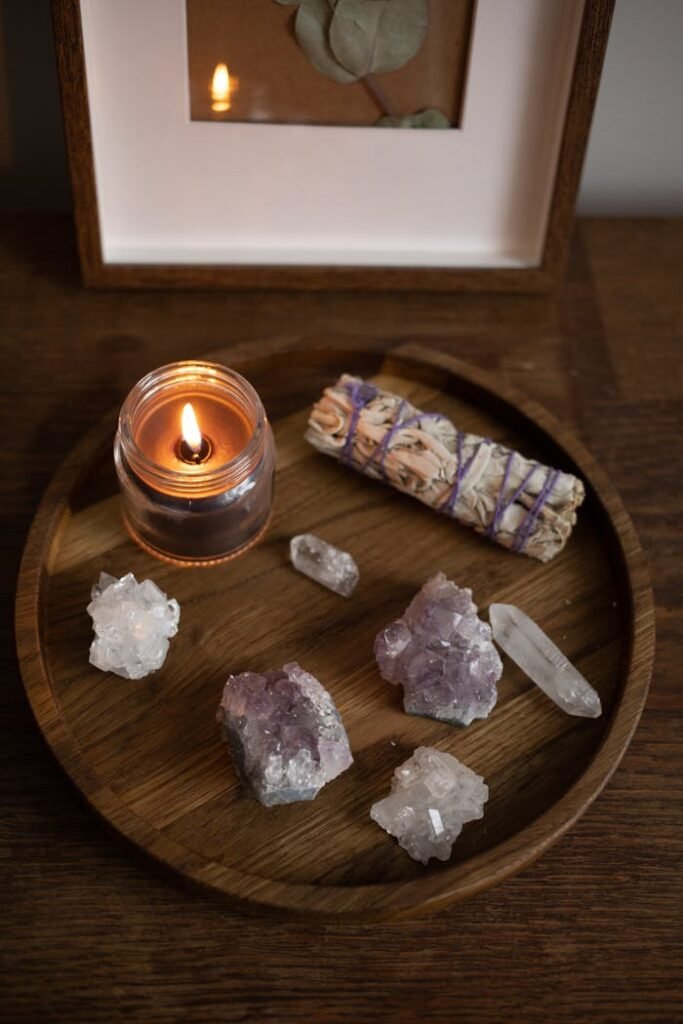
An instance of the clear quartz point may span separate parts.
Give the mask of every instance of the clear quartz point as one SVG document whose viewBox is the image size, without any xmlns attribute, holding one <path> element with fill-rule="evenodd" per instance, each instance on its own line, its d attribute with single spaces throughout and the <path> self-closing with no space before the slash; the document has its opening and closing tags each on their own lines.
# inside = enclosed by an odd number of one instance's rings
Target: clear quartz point
<svg viewBox="0 0 683 1024">
<path fill-rule="evenodd" d="M 601 716 L 602 710 L 599 695 L 536 623 L 520 609 L 512 605 L 493 603 L 489 609 L 489 617 L 495 641 L 503 650 L 546 695 L 568 714 L 583 717 L 595 718 Z"/>
<path fill-rule="evenodd" d="M 359 570 L 352 556 L 347 552 L 340 550 L 313 534 L 306 534 L 293 537 L 290 542 L 290 557 L 295 569 L 341 596 L 350 597 L 359 581 Z"/>
</svg>

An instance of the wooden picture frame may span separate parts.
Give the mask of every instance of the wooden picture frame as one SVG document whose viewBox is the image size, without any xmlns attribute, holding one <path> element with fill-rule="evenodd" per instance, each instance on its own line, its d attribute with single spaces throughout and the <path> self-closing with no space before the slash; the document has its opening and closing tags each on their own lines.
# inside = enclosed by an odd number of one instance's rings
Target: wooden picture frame
<svg viewBox="0 0 683 1024">
<path fill-rule="evenodd" d="M 107 262 L 103 254 L 81 14 L 80 0 L 53 0 L 53 16 L 68 155 L 72 180 L 78 245 L 84 283 L 89 286 L 119 288 L 156 287 L 199 288 L 372 289 L 415 289 L 433 291 L 547 291 L 557 283 L 565 264 L 581 173 L 608 37 L 615 0 L 586 0 L 583 11 L 540 261 L 531 266 L 391 266 L 192 263 L 145 263 Z"/>
</svg>

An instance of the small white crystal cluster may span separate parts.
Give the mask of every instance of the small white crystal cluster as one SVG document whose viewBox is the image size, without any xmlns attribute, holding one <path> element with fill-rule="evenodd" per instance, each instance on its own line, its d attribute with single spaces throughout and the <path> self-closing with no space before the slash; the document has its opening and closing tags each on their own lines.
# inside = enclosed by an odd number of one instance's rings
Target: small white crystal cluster
<svg viewBox="0 0 683 1024">
<path fill-rule="evenodd" d="M 484 805 L 488 799 L 489 792 L 483 778 L 448 753 L 427 747 L 418 747 L 410 758 L 395 770 L 390 795 L 373 805 L 370 813 L 374 821 L 397 839 L 400 845 L 412 858 L 425 864 L 433 857 L 445 862 L 450 856 L 453 844 L 467 822 L 482 818 Z"/>
<path fill-rule="evenodd" d="M 290 542 L 290 557 L 295 569 L 329 589 L 345 597 L 350 597 L 358 582 L 359 572 L 356 562 L 350 554 L 337 548 L 313 534 L 304 534 L 293 537 Z"/>
<path fill-rule="evenodd" d="M 103 671 L 109 671 L 125 678 L 140 679 L 163 666 L 169 647 L 169 639 L 177 634 L 181 608 L 176 600 L 168 598 L 153 581 L 148 580 L 138 583 L 133 574 L 129 573 L 118 579 L 102 571 L 98 583 L 93 586 L 87 612 L 92 617 L 95 636 L 90 649 L 90 663 Z"/>
</svg>

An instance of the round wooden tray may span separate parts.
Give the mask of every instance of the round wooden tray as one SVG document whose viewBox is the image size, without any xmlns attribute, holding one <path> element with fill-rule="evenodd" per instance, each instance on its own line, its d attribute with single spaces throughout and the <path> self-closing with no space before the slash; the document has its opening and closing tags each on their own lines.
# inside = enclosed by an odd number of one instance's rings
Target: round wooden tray
<svg viewBox="0 0 683 1024">
<path fill-rule="evenodd" d="M 58 471 L 38 511 L 26 547 L 19 581 L 17 611 L 18 648 L 25 684 L 38 724 L 60 762 L 89 802 L 116 831 L 184 879 L 246 904 L 328 916 L 389 917 L 430 910 L 494 884 L 529 863 L 564 833 L 605 785 L 629 742 L 646 698 L 654 647 L 652 598 L 641 548 L 616 492 L 584 448 L 545 411 L 450 357 L 410 344 L 385 357 L 339 351 L 293 352 L 234 363 L 258 388 L 273 423 L 278 449 L 277 494 L 272 526 L 261 544 L 233 562 L 212 568 L 186 569 L 159 562 L 130 541 L 121 523 L 111 452 L 113 415 L 86 437 Z M 446 412 L 460 427 L 489 436 L 583 477 L 589 493 L 566 551 L 547 565 L 507 552 L 383 485 L 364 479 L 311 449 L 302 439 L 310 402 L 344 370 L 378 378 L 422 407 Z M 400 689 L 382 682 L 373 660 L 373 638 L 381 626 L 400 614 L 421 584 L 438 569 L 472 590 L 483 614 L 492 601 L 515 602 L 539 622 L 600 692 L 605 714 L 595 721 L 565 716 L 506 659 L 497 705 L 489 718 L 464 729 L 403 714 Z M 355 764 L 311 802 L 267 809 L 242 795 L 214 716 L 227 674 L 278 666 L 296 659 L 329 688 L 346 723 Z M 421 743 L 448 750 L 485 777 L 491 792 L 484 819 L 466 826 L 448 863 L 415 864 L 369 817 L 370 804 L 388 792 L 393 770 Z M 162 670 L 140 682 L 103 674 L 87 663 L 92 624 L 84 611 L 99 571 L 152 578 L 182 605 L 181 626 Z M 355 554 L 362 579 L 352 600 L 341 599 L 293 571 L 286 558 L 290 536 L 308 530 Z"/>
</svg>

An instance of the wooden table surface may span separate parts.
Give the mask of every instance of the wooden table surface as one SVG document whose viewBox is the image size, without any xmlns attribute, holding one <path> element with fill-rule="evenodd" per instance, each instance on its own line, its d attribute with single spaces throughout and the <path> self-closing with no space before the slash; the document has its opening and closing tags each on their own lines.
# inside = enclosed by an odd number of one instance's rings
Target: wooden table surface
<svg viewBox="0 0 683 1024">
<path fill-rule="evenodd" d="M 244 293 L 88 292 L 80 287 L 69 220 L 21 218 L 0 222 L 0 373 L 3 467 L 0 483 L 1 547 L 4 565 L 0 768 L 0 1021 L 127 1022 L 271 1021 L 354 1022 L 427 1020 L 437 1022 L 671 1022 L 683 1020 L 683 622 L 680 457 L 683 359 L 681 355 L 683 221 L 590 220 L 577 228 L 567 280 L 552 297 Z M 11 622 L 15 580 L 24 538 L 44 488 L 65 453 L 145 372 L 159 364 L 228 346 L 249 353 L 266 339 L 275 347 L 323 346 L 329 334 L 346 336 L 349 347 L 389 347 L 402 340 L 419 338 L 493 372 L 552 409 L 587 444 L 621 492 L 649 557 L 657 603 L 658 649 L 651 693 L 640 727 L 621 766 L 606 790 L 570 833 L 536 864 L 503 885 L 431 918 L 396 924 L 325 925 L 242 915 L 206 896 L 185 891 L 111 836 L 82 803 L 44 744 L 25 699 L 12 642 Z"/>
</svg>

